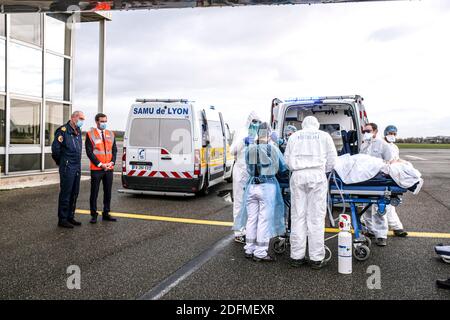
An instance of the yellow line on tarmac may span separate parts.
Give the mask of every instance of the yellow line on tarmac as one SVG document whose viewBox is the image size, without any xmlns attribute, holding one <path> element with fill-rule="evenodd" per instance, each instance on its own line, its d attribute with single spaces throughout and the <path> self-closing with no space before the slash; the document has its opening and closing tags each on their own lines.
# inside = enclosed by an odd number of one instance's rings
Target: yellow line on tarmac
<svg viewBox="0 0 450 320">
<path fill-rule="evenodd" d="M 205 225 L 222 226 L 230 227 L 234 224 L 232 222 L 222 221 L 205 220 L 185 218 L 181 218 L 162 216 L 158 216 L 142 214 L 125 213 L 117 212 L 111 212 L 111 216 L 143 220 L 160 221 L 191 224 Z M 443 233 L 421 232 L 412 232 L 408 231 L 408 237 L 427 238 L 439 238 L 450 239 L 450 233 Z M 338 233 L 340 229 L 334 228 L 325 228 L 325 232 L 330 233 Z M 83 214 L 86 215 L 90 214 L 90 210 L 77 209 L 75 212 L 79 214 Z M 388 234 L 389 236 L 393 236 L 393 232 L 391 230 Z"/>
<path fill-rule="evenodd" d="M 450 239 L 450 233 L 442 233 L 422 232 L 414 232 L 408 231 L 408 237 L 427 238 L 441 238 Z M 330 233 L 338 233 L 340 229 L 334 228 L 325 228 L 325 232 Z M 394 236 L 394 235 L 393 231 L 389 231 L 387 236 Z"/>
<path fill-rule="evenodd" d="M 111 212 L 110 214 L 113 216 L 118 217 L 147 220 L 158 221 L 173 222 L 191 224 L 209 225 L 222 226 L 226 226 L 230 227 L 234 224 L 231 222 L 223 221 L 201 220 L 198 219 L 180 218 L 162 216 L 158 216 L 142 214 L 121 213 L 119 212 Z M 90 211 L 88 210 L 77 209 L 75 212 L 81 214 L 90 214 Z"/>
</svg>

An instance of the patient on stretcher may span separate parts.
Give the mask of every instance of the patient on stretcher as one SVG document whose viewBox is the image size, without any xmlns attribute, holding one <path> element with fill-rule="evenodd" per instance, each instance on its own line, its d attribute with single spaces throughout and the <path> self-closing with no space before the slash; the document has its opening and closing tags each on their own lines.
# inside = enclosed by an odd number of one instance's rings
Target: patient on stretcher
<svg viewBox="0 0 450 320">
<path fill-rule="evenodd" d="M 413 167 L 412 163 L 402 160 L 397 160 L 387 163 L 381 159 L 369 155 L 361 154 L 353 155 L 345 154 L 338 157 L 334 169 L 341 180 L 346 184 L 382 185 L 396 184 L 401 187 L 409 190 L 415 194 L 418 194 L 423 184 L 423 180 L 419 171 Z"/>
</svg>

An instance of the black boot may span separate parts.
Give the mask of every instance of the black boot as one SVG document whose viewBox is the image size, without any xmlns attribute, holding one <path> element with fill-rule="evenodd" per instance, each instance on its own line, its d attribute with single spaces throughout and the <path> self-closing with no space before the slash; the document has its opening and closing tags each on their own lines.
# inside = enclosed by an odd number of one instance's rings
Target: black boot
<svg viewBox="0 0 450 320">
<path fill-rule="evenodd" d="M 272 256 L 268 255 L 262 258 L 259 258 L 255 256 L 253 256 L 253 261 L 258 262 L 275 262 L 276 260 L 276 258 L 274 257 L 270 257 Z"/>
<path fill-rule="evenodd" d="M 63 220 L 65 221 L 59 221 L 58 224 L 59 227 L 71 229 L 75 227 L 67 221 Z"/>
<path fill-rule="evenodd" d="M 82 224 L 81 222 L 77 221 L 76 220 L 72 218 L 73 219 L 69 219 L 68 222 L 73 225 L 76 226 L 81 226 Z"/>
<path fill-rule="evenodd" d="M 436 283 L 439 288 L 450 290 L 450 278 L 446 280 L 436 280 Z"/>
<path fill-rule="evenodd" d="M 290 265 L 295 268 L 297 268 L 301 266 L 306 264 L 307 262 L 307 260 L 305 258 L 301 259 L 292 259 L 291 257 L 290 261 Z"/>
<path fill-rule="evenodd" d="M 327 262 L 325 259 L 321 261 L 312 261 L 311 259 L 310 264 L 311 268 L 317 270 L 321 269 L 327 265 L 328 264 L 328 260 Z"/>
<path fill-rule="evenodd" d="M 95 224 L 97 222 L 97 218 L 98 214 L 97 212 L 91 212 L 91 217 L 90 222 L 91 224 Z"/>
<path fill-rule="evenodd" d="M 397 230 L 393 230 L 394 235 L 397 237 L 407 237 L 408 235 L 408 234 L 405 230 L 401 229 Z"/>
<path fill-rule="evenodd" d="M 113 221 L 113 222 L 117 221 L 117 219 L 108 214 L 103 214 L 102 219 L 104 221 Z"/>
<path fill-rule="evenodd" d="M 386 246 L 387 244 L 387 239 L 383 238 L 377 238 L 376 241 L 376 245 L 382 247 Z"/>
</svg>

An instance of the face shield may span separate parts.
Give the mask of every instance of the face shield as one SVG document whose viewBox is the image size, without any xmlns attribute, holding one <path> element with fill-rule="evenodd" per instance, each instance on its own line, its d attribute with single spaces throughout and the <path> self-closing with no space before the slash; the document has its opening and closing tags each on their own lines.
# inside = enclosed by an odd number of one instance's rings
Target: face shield
<svg viewBox="0 0 450 320">
<path fill-rule="evenodd" d="M 271 135 L 272 131 L 268 123 L 264 122 L 259 125 L 258 134 L 257 132 L 258 136 L 257 139 L 260 144 L 267 144 Z"/>
</svg>

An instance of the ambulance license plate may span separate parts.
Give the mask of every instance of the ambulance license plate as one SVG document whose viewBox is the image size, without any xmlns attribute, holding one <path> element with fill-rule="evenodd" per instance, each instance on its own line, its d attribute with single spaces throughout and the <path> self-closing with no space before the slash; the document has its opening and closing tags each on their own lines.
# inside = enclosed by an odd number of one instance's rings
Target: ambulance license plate
<svg viewBox="0 0 450 320">
<path fill-rule="evenodd" d="M 134 170 L 143 170 L 150 171 L 152 167 L 151 165 L 131 165 L 131 169 Z"/>
</svg>

